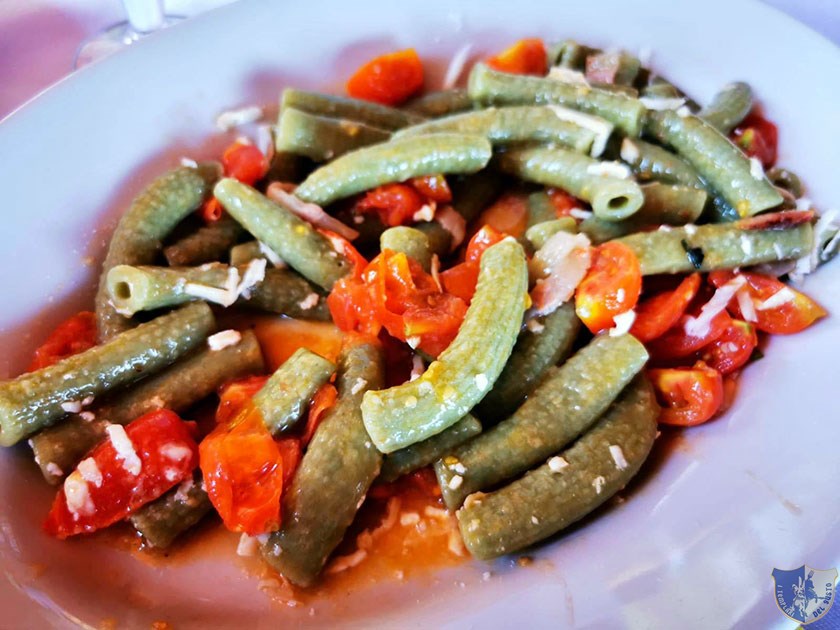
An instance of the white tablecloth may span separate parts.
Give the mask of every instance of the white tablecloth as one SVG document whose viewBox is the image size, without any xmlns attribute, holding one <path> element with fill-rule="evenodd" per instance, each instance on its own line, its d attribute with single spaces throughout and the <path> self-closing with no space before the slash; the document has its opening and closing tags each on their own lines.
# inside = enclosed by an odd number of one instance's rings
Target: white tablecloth
<svg viewBox="0 0 840 630">
<path fill-rule="evenodd" d="M 71 72 L 74 57 L 80 43 L 88 37 L 125 18 L 121 3 L 117 0 L 0 0 L 0 104 L 0 119 L 42 90 Z M 764 0 L 769 4 L 802 22 L 840 45 L 840 0 Z M 231 2 L 233 0 L 167 0 L 166 5 L 168 14 L 191 16 Z M 761 29 L 761 24 L 747 24 L 744 29 Z"/>
</svg>

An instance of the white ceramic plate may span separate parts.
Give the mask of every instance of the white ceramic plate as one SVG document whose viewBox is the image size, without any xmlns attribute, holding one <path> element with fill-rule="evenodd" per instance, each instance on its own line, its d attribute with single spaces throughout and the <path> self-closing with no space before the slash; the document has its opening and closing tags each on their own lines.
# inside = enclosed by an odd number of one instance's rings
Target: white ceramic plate
<svg viewBox="0 0 840 630">
<path fill-rule="evenodd" d="M 781 161 L 803 175 L 814 202 L 823 207 L 840 202 L 838 88 L 840 53 L 831 44 L 778 13 L 757 3 L 715 0 L 694 4 L 605 0 L 582 2 L 441 1 L 344 3 L 310 0 L 301 3 L 243 2 L 192 20 L 70 77 L 0 124 L 4 239 L 0 257 L 2 377 L 18 373 L 42 331 L 89 302 L 98 264 L 113 220 L 152 176 L 174 165 L 180 156 L 211 157 L 230 140 L 214 132 L 213 118 L 223 108 L 256 102 L 273 103 L 284 85 L 329 89 L 372 54 L 410 46 L 437 63 L 430 81 L 439 81 L 448 59 L 465 42 L 474 42 L 476 52 L 496 51 L 522 36 L 572 37 L 598 45 L 653 49 L 653 66 L 704 102 L 727 80 L 748 79 L 781 129 Z M 773 600 L 770 570 L 808 564 L 821 569 L 840 565 L 840 502 L 835 498 L 840 424 L 836 420 L 836 350 L 840 336 L 837 316 L 795 337 L 773 339 L 765 359 L 746 370 L 736 405 L 721 419 L 686 433 L 682 448 L 659 451 L 625 503 L 614 506 L 537 552 L 536 569 L 510 569 L 507 561 L 495 563 L 491 581 L 480 580 L 487 566 L 476 563 L 440 573 L 435 581 L 384 585 L 320 608 L 315 618 L 303 611 L 278 609 L 232 561 L 205 558 L 158 569 L 102 544 L 81 540 L 63 543 L 46 538 L 38 529 L 51 497 L 22 449 L 0 454 L 0 551 L 5 574 L 0 590 L 4 627 L 62 627 L 113 619 L 128 627 L 144 627 L 161 618 L 179 627 L 272 627 L 289 624 L 481 627 L 533 626 L 758 627 L 785 623 Z M 834 263 L 807 282 L 806 288 L 833 313 L 840 313 L 840 264 Z"/>
</svg>

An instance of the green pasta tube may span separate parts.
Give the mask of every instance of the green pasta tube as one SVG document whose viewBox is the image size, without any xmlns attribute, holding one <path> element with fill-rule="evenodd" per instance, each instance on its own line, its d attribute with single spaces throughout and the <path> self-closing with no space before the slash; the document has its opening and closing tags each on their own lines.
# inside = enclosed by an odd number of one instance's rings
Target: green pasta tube
<svg viewBox="0 0 840 630">
<path fill-rule="evenodd" d="M 278 151 L 283 151 L 305 156 L 317 162 L 324 162 L 361 147 L 385 141 L 390 137 L 391 132 L 355 120 L 339 119 L 311 114 L 292 108 L 286 108 L 281 111 L 275 137 L 275 146 Z"/>
<path fill-rule="evenodd" d="M 201 303 L 187 306 L 120 334 L 108 342 L 67 358 L 49 367 L 24 374 L 14 379 L 0 383 L 0 445 L 9 446 L 56 422 L 71 411 L 80 411 L 82 406 L 109 391 L 159 371 L 201 343 L 216 325 L 212 313 L 206 304 Z"/>
<path fill-rule="evenodd" d="M 184 266 L 192 266 L 220 260 L 245 232 L 239 224 L 228 218 L 224 218 L 218 221 L 203 226 L 191 234 L 164 248 L 164 255 L 169 265 L 173 267 Z"/>
<path fill-rule="evenodd" d="M 260 412 L 267 427 L 273 435 L 291 428 L 302 417 L 312 397 L 321 386 L 328 381 L 335 370 L 335 365 L 319 355 L 304 348 L 300 348 L 279 367 L 260 390 L 253 398 L 254 404 Z"/>
<path fill-rule="evenodd" d="M 444 500 L 450 509 L 457 509 L 469 494 L 495 486 L 501 482 L 514 478 L 550 456 L 555 455 L 589 428 L 642 368 L 649 357 L 643 345 L 630 335 L 615 336 L 602 335 L 597 337 L 560 367 L 551 369 L 543 381 L 513 415 L 438 461 L 435 467 Z"/>
<path fill-rule="evenodd" d="M 425 233 L 415 228 L 403 226 L 397 226 L 386 229 L 380 237 L 380 246 L 382 250 L 388 249 L 397 252 L 402 252 L 419 263 L 427 273 L 431 267 L 432 253 L 429 238 Z"/>
<path fill-rule="evenodd" d="M 269 260 L 259 241 L 248 241 L 236 245 L 230 248 L 229 255 L 229 261 L 230 265 L 235 266 L 245 265 L 253 260 L 262 259 Z"/>
<path fill-rule="evenodd" d="M 622 142 L 620 152 L 621 159 L 628 164 L 635 175 L 642 181 L 658 181 L 702 188 L 703 182 L 695 169 L 679 157 L 664 148 L 637 139 L 625 138 Z"/>
<path fill-rule="evenodd" d="M 493 145 L 525 142 L 558 143 L 578 152 L 589 153 L 595 139 L 595 133 L 591 130 L 560 118 L 549 106 L 511 106 L 498 108 L 494 107 L 454 115 L 429 121 L 403 129 L 395 134 L 394 138 L 399 138 L 434 133 L 458 133 L 485 136 Z"/>
<path fill-rule="evenodd" d="M 521 333 L 504 369 L 493 387 L 476 409 L 477 415 L 487 422 L 494 423 L 507 417 L 520 405 L 525 398 L 541 381 L 551 367 L 566 359 L 572 351 L 573 345 L 580 330 L 580 321 L 575 312 L 574 303 L 568 302 L 547 316 L 535 318 L 529 327 Z"/>
<path fill-rule="evenodd" d="M 643 97 L 664 99 L 675 98 L 679 98 L 682 96 L 682 92 L 675 86 L 661 78 L 657 78 L 653 82 L 641 89 L 641 94 Z"/>
<path fill-rule="evenodd" d="M 180 485 L 130 515 L 129 521 L 147 544 L 158 549 L 165 549 L 171 546 L 177 537 L 195 525 L 214 509 L 202 483 L 199 474 Z"/>
<path fill-rule="evenodd" d="M 452 250 L 452 233 L 436 221 L 427 221 L 414 224 L 413 228 L 418 231 L 424 234 L 428 240 L 430 252 L 441 257 L 449 254 Z"/>
<path fill-rule="evenodd" d="M 689 273 L 695 271 L 709 271 L 727 269 L 801 257 L 809 252 L 813 243 L 813 227 L 808 223 L 782 229 L 744 229 L 736 222 L 725 224 L 709 224 L 698 226 L 689 226 L 632 234 L 617 240 L 632 249 L 639 260 L 643 275 L 666 273 Z"/>
<path fill-rule="evenodd" d="M 318 292 L 314 286 L 294 271 L 285 269 L 267 269 L 264 280 L 240 297 L 237 304 L 298 319 L 322 321 L 330 321 L 331 317 L 326 302 L 325 296 Z"/>
<path fill-rule="evenodd" d="M 253 235 L 308 280 L 329 291 L 335 282 L 350 271 L 350 264 L 344 255 L 336 251 L 328 239 L 315 230 L 313 226 L 250 187 L 233 179 L 222 179 L 214 188 L 214 194 L 231 216 Z"/>
<path fill-rule="evenodd" d="M 639 470 L 651 451 L 656 435 L 659 410 L 652 388 L 646 378 L 640 375 L 621 395 L 602 419 L 570 448 L 497 491 L 486 494 L 479 493 L 469 497 L 457 514 L 462 537 L 467 548 L 475 558 L 486 560 L 521 550 L 554 534 L 591 512 L 623 488 Z"/>
<path fill-rule="evenodd" d="M 550 47 L 548 57 L 551 65 L 555 65 L 574 70 L 584 70 L 587 56 L 601 52 L 597 49 L 588 47 L 570 39 L 567 39 Z"/>
<path fill-rule="evenodd" d="M 588 157 L 566 150 L 541 147 L 536 147 L 508 151 L 499 158 L 499 165 L 502 170 L 525 180 L 561 188 L 573 195 L 590 203 L 596 216 L 605 220 L 624 220 L 639 210 L 643 202 L 643 194 L 638 184 L 630 179 L 613 176 L 610 166 Z M 619 170 L 626 167 L 618 165 Z"/>
<path fill-rule="evenodd" d="M 287 87 L 283 92 L 281 102 L 281 110 L 292 108 L 312 114 L 356 121 L 384 129 L 394 130 L 420 122 L 424 119 L 416 114 L 367 101 L 351 98 L 306 91 Z"/>
<path fill-rule="evenodd" d="M 578 223 L 571 217 L 561 217 L 561 218 L 541 222 L 531 226 L 526 230 L 525 237 L 532 246 L 534 250 L 538 250 L 555 234 L 561 231 L 568 232 L 573 234 L 578 232 Z M 613 222 L 601 222 L 610 224 Z"/>
<path fill-rule="evenodd" d="M 115 266 L 121 264 L 138 265 L 151 264 L 161 250 L 163 240 L 181 220 L 198 208 L 209 193 L 213 181 L 218 178 L 220 170 L 217 164 L 204 164 L 197 168 L 183 167 L 170 172 L 156 179 L 136 198 L 120 220 L 111 239 L 102 270 L 95 308 L 100 342 L 109 340 L 117 334 L 137 324 L 119 314 L 110 303 L 106 287 L 107 273 Z"/>
<path fill-rule="evenodd" d="M 482 256 L 476 291 L 457 336 L 420 377 L 413 381 L 392 388 L 367 393 L 361 403 L 365 426 L 377 448 L 384 453 L 389 453 L 422 441 L 444 430 L 462 418 L 494 385 L 514 346 L 523 316 L 527 289 L 527 265 L 522 247 L 512 239 L 505 239 L 487 249 Z"/>
<path fill-rule="evenodd" d="M 372 444 L 361 419 L 360 404 L 364 391 L 381 387 L 384 381 L 382 357 L 374 344 L 359 344 L 344 351 L 340 360 L 338 386 L 339 394 L 336 404 L 327 411 L 305 453 L 288 491 L 284 493 L 282 526 L 262 547 L 262 554 L 267 563 L 295 585 L 307 586 L 313 583 L 354 518 L 381 466 L 382 456 Z"/>
<path fill-rule="evenodd" d="M 648 113 L 645 131 L 662 143 L 670 146 L 696 169 L 705 182 L 743 217 L 750 216 L 781 204 L 783 199 L 761 170 L 757 172 L 753 163 L 725 136 L 709 124 L 695 116 L 689 115 L 684 117 L 671 110 Z"/>
<path fill-rule="evenodd" d="M 385 482 L 391 482 L 404 475 L 408 474 L 433 463 L 448 452 L 481 433 L 483 425 L 474 417 L 469 414 L 445 430 L 423 441 L 389 454 L 384 459 L 379 479 Z"/>
<path fill-rule="evenodd" d="M 743 82 L 734 82 L 725 86 L 715 96 L 709 105 L 700 110 L 697 115 L 723 134 L 728 135 L 749 113 L 753 106 L 752 91 L 749 85 Z"/>
<path fill-rule="evenodd" d="M 478 63 L 472 69 L 469 80 L 468 91 L 471 98 L 475 101 L 485 105 L 521 105 L 530 104 L 547 105 L 552 104 L 561 105 L 606 119 L 627 135 L 638 136 L 642 129 L 645 108 L 639 100 L 623 94 L 581 84 L 567 83 L 553 79 L 505 73 L 494 70 L 482 63 Z"/>
<path fill-rule="evenodd" d="M 435 118 L 472 109 L 473 103 L 465 89 L 453 89 L 431 92 L 415 99 L 406 104 L 404 109 L 415 114 L 426 117 Z"/>
<path fill-rule="evenodd" d="M 94 404 L 88 412 L 70 414 L 64 421 L 40 431 L 29 440 L 37 463 L 48 482 L 55 484 L 66 474 L 73 470 L 81 459 L 106 436 L 105 428 L 109 424 L 125 425 L 146 413 L 162 407 L 180 413 L 214 393 L 224 383 L 236 378 L 261 372 L 264 367 L 260 347 L 253 332 L 246 331 L 238 343 L 218 350 L 212 350 L 206 346 L 191 353 L 164 370 L 148 377 L 124 390 L 118 390 L 101 403 Z"/>
<path fill-rule="evenodd" d="M 527 226 L 530 228 L 538 224 L 558 219 L 557 211 L 548 194 L 544 191 L 539 191 L 528 195 L 528 213 Z"/>
<path fill-rule="evenodd" d="M 767 171 L 767 177 L 774 185 L 791 193 L 796 198 L 802 197 L 804 191 L 804 187 L 799 177 L 791 170 L 780 167 L 773 167 Z"/>
<path fill-rule="evenodd" d="M 475 172 L 487 165 L 492 151 L 490 144 L 484 137 L 445 133 L 395 139 L 389 142 L 362 148 L 346 154 L 316 170 L 296 190 L 296 196 L 303 200 L 325 206 L 339 199 L 365 191 L 386 183 L 397 182 L 425 175 Z"/>
<path fill-rule="evenodd" d="M 275 151 L 270 163 L 268 171 L 264 177 L 264 181 L 271 182 L 298 183 L 305 178 L 314 166 L 313 162 L 303 156 L 284 151 Z"/>
</svg>

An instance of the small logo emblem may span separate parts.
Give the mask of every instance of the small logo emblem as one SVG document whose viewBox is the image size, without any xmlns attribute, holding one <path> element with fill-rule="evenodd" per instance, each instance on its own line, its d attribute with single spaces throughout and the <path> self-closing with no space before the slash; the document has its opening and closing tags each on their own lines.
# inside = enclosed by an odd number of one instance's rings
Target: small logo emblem
<svg viewBox="0 0 840 630">
<path fill-rule="evenodd" d="M 804 625 L 816 621 L 825 615 L 833 604 L 835 595 L 835 584 L 838 574 L 837 569 L 819 570 L 804 565 L 796 569 L 790 570 L 773 569 L 772 576 L 775 583 L 774 597 L 779 608 L 787 617 Z"/>
</svg>

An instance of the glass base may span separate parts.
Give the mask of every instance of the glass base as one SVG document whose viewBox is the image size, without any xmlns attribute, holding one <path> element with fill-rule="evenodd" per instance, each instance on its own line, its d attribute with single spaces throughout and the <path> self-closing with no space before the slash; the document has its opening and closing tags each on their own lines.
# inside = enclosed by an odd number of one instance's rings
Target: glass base
<svg viewBox="0 0 840 630">
<path fill-rule="evenodd" d="M 93 62 L 100 60 L 130 45 L 148 35 L 150 33 L 138 32 L 126 21 L 114 25 L 84 41 L 80 46 L 74 59 L 73 68 L 78 69 Z M 186 19 L 181 16 L 165 16 L 164 22 L 161 28 L 165 28 Z"/>
</svg>

